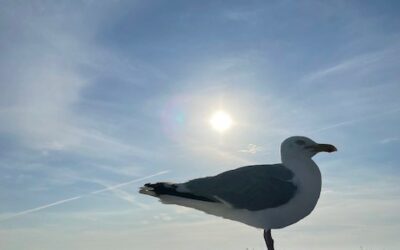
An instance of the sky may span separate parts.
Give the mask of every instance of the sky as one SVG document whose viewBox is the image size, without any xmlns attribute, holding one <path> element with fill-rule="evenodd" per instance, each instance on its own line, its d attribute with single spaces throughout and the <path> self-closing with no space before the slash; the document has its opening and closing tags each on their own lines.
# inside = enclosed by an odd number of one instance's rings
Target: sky
<svg viewBox="0 0 400 250">
<path fill-rule="evenodd" d="M 320 201 L 312 214 L 295 225 L 272 232 L 279 250 L 299 249 L 399 250 L 400 211 L 400 130 L 400 3 L 396 1 L 178 1 L 91 1 L 16 1 L 0 0 L 0 249 L 5 250 L 74 250 L 142 249 L 146 250 L 265 249 L 261 230 L 177 206 L 162 204 L 152 197 L 137 194 L 138 188 L 146 182 L 165 181 L 181 182 L 201 176 L 209 176 L 244 165 L 280 162 L 279 145 L 284 139 L 293 135 L 305 135 L 318 142 L 335 144 L 339 152 L 314 156 L 322 172 L 323 186 Z M 220 108 L 230 114 L 235 124 L 228 130 L 220 134 L 209 126 L 209 117 Z"/>
</svg>

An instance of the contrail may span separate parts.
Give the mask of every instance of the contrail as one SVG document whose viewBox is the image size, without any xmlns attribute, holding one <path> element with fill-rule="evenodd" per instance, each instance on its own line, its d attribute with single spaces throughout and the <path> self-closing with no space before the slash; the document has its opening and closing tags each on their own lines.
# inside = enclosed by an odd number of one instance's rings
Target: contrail
<svg viewBox="0 0 400 250">
<path fill-rule="evenodd" d="M 165 174 L 169 172 L 169 170 L 165 170 L 152 175 L 147 176 L 137 179 L 122 183 L 118 184 L 105 188 L 91 192 L 90 194 L 96 194 L 100 193 L 114 189 L 131 184 L 137 182 L 154 177 L 160 175 Z"/>
<path fill-rule="evenodd" d="M 7 220 L 21 216 L 28 214 L 45 209 L 51 207 L 59 205 L 64 203 L 82 198 L 84 196 L 76 196 L 74 197 L 62 200 L 52 203 L 38 207 L 19 212 L 4 218 L 0 218 L 0 221 L 4 221 Z"/>
<path fill-rule="evenodd" d="M 0 222 L 22 216 L 42 210 L 48 208 L 63 204 L 72 201 L 83 198 L 84 197 L 96 194 L 108 191 L 118 188 L 147 179 L 151 178 L 156 176 L 165 174 L 169 172 L 169 170 L 165 170 L 154 174 L 136 179 L 126 182 L 118 184 L 105 188 L 90 192 L 90 193 L 72 197 L 41 206 L 34 208 L 15 213 L 7 217 L 1 218 L 0 217 Z"/>
</svg>

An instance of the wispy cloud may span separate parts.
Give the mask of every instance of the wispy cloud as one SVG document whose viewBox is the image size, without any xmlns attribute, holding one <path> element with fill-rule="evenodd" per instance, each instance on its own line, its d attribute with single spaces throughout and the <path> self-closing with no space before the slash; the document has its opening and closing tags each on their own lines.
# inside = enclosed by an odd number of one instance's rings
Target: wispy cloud
<svg viewBox="0 0 400 250">
<path fill-rule="evenodd" d="M 251 154 L 255 154 L 263 150 L 264 149 L 260 146 L 253 144 L 248 144 L 246 148 L 244 149 L 240 149 L 239 152 L 247 153 Z"/>
<path fill-rule="evenodd" d="M 115 136 L 109 134 L 94 125 L 99 123 L 90 118 L 81 108 L 81 104 L 87 99 L 84 95 L 85 91 L 92 87 L 97 78 L 110 75 L 133 84 L 142 84 L 137 79 L 138 72 L 145 72 L 152 71 L 152 75 L 160 75 L 154 67 L 126 60 L 122 56 L 118 56 L 97 45 L 94 36 L 101 26 L 102 7 L 107 7 L 105 3 L 92 4 L 88 3 L 78 3 L 62 5 L 53 4 L 48 2 L 35 5 L 23 5 L 15 3 L 2 10 L 4 22 L 18 33 L 10 32 L 10 39 L 21 34 L 25 35 L 24 39 L 15 39 L 20 42 L 6 45 L 13 49 L 5 49 L 0 62 L 2 67 L 0 80 L 1 89 L 0 98 L 6 102 L 0 101 L 0 112 L 2 119 L 0 126 L 0 133 L 6 133 L 15 136 L 23 146 L 42 151 L 47 154 L 53 151 L 64 151 L 106 156 L 118 152 L 123 152 L 127 154 L 145 154 L 150 153 L 139 145 L 128 144 Z M 98 11 L 89 15 L 85 12 L 89 6 Z M 25 18 L 22 20 L 13 15 L 13 10 Z M 34 14 L 41 11 L 45 13 L 42 18 Z M 70 19 L 69 12 L 72 12 L 75 20 Z M 78 19 L 81 25 L 72 25 Z M 94 22 L 87 22 L 90 18 Z"/>
<path fill-rule="evenodd" d="M 400 112 L 400 109 L 393 109 L 395 110 L 391 110 L 375 114 L 369 115 L 364 116 L 356 119 L 353 119 L 336 123 L 331 125 L 316 129 L 308 132 L 309 134 L 318 133 L 327 130 L 338 128 L 340 127 L 352 125 L 357 123 L 366 121 L 370 120 L 389 115 L 395 114 Z"/>
<path fill-rule="evenodd" d="M 334 75 L 339 74 L 343 74 L 348 71 L 365 71 L 365 69 L 383 60 L 387 60 L 391 55 L 398 53 L 399 49 L 397 48 L 393 48 L 389 49 L 385 49 L 381 51 L 371 52 L 353 57 L 338 63 L 332 66 L 312 73 L 305 76 L 302 80 L 305 82 L 310 82 Z"/>
<path fill-rule="evenodd" d="M 391 138 L 386 138 L 381 140 L 380 143 L 382 144 L 386 144 L 400 141 L 400 138 L 398 137 L 389 137 Z"/>
</svg>

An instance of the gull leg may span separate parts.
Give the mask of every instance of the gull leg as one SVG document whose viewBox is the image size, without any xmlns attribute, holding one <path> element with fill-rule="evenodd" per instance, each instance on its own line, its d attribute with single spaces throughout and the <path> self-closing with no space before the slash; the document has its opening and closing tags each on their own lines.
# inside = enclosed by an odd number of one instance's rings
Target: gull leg
<svg viewBox="0 0 400 250">
<path fill-rule="evenodd" d="M 272 239 L 271 230 L 264 230 L 264 237 L 268 250 L 274 250 L 274 240 Z"/>
</svg>

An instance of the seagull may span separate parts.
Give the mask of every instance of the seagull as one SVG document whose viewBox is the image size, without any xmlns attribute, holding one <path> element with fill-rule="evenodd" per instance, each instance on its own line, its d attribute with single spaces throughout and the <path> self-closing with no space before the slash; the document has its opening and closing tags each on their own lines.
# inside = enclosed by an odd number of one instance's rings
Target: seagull
<svg viewBox="0 0 400 250">
<path fill-rule="evenodd" d="M 311 157 L 320 152 L 333 152 L 337 151 L 335 146 L 328 144 L 319 144 L 304 136 L 293 136 L 284 140 L 281 145 L 281 159 L 282 163 L 266 165 L 254 165 L 242 167 L 221 173 L 215 176 L 199 178 L 182 183 L 161 182 L 145 184 L 139 191 L 140 193 L 156 197 L 164 204 L 173 204 L 196 209 L 206 213 L 246 224 L 253 227 L 263 229 L 264 237 L 268 250 L 274 250 L 274 241 L 271 234 L 271 229 L 280 229 L 296 223 L 310 214 L 314 209 L 320 196 L 322 182 L 320 170 Z"/>
</svg>

